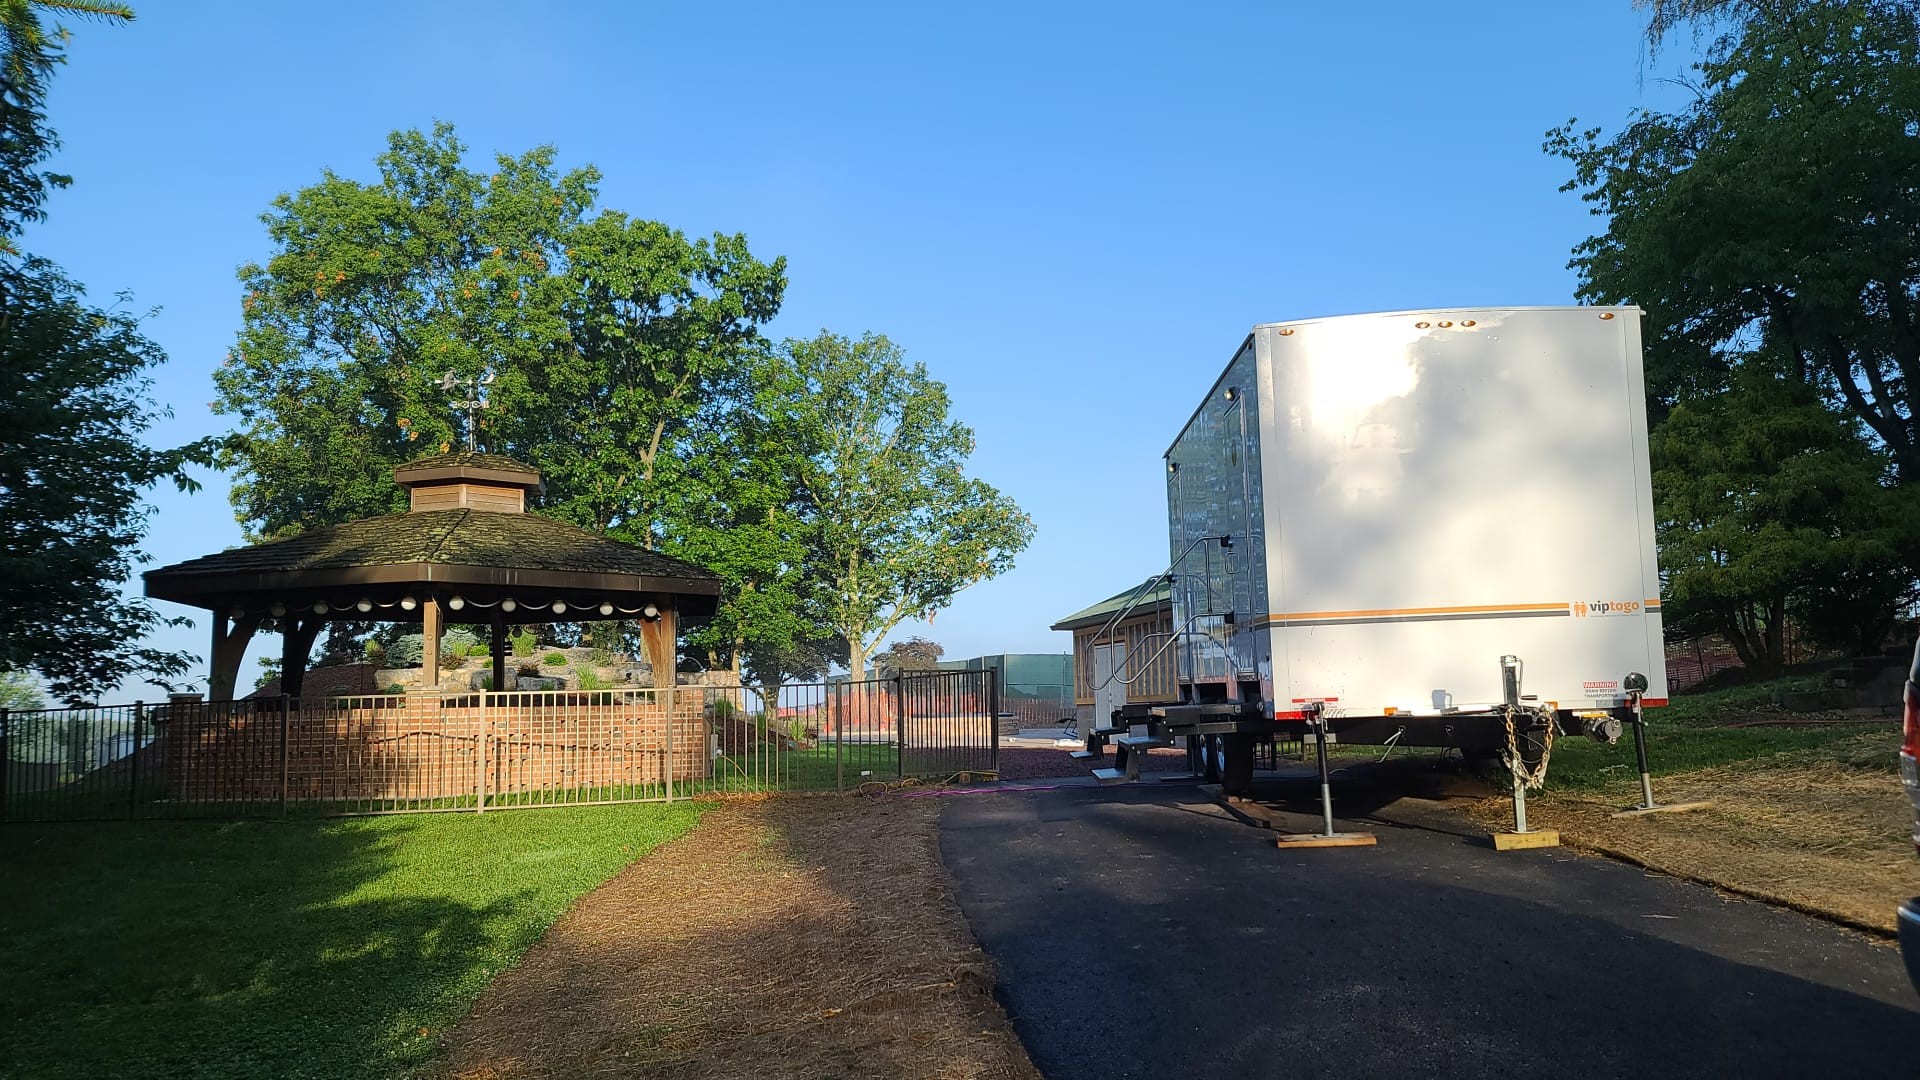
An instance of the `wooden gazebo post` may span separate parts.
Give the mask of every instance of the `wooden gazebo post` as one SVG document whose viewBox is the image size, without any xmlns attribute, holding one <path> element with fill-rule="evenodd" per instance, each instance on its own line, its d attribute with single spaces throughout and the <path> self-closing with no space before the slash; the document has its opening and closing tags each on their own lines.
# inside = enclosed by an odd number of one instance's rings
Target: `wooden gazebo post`
<svg viewBox="0 0 1920 1080">
<path fill-rule="evenodd" d="M 643 619 L 641 626 L 643 648 L 653 672 L 654 688 L 665 691 L 657 697 L 662 705 L 666 725 L 665 760 L 665 778 L 670 799 L 672 794 L 672 778 L 676 763 L 673 733 L 676 727 L 677 689 L 677 611 L 671 600 L 663 597 L 654 604 L 657 614 L 653 619 Z"/>
<path fill-rule="evenodd" d="M 441 679 L 440 655 L 441 623 L 440 605 L 436 600 L 429 598 L 421 603 L 423 626 L 422 653 L 423 681 L 428 688 L 440 687 Z"/>
</svg>

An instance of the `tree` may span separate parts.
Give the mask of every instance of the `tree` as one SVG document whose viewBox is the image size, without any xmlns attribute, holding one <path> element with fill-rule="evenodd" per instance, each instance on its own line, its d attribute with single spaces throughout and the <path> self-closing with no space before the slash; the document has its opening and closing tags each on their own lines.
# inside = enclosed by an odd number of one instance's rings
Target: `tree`
<svg viewBox="0 0 1920 1080">
<path fill-rule="evenodd" d="M 0 669 L 35 668 L 60 698 L 79 703 L 137 672 L 167 677 L 185 672 L 190 658 L 141 645 L 148 633 L 186 620 L 164 618 L 143 600 L 122 597 L 117 586 L 145 556 L 137 550 L 149 523 L 140 491 L 165 479 L 188 491 L 198 486 L 184 471 L 188 463 L 205 463 L 210 447 L 203 442 L 172 450 L 152 450 L 141 438 L 167 412 L 150 399 L 147 371 L 166 359 L 130 314 L 88 307 L 81 289 L 44 260 L 28 259 L 19 265 L 0 264 Z"/>
<path fill-rule="evenodd" d="M 786 341 L 760 392 L 760 411 L 789 452 L 799 493 L 810 509 L 809 562 L 827 590 L 821 611 L 826 625 L 847 642 L 849 671 L 863 673 L 871 648 L 904 619 L 929 617 L 966 587 L 1004 572 L 1032 539 L 1033 521 L 1011 500 L 983 481 L 965 476 L 962 468 L 974 447 L 973 431 L 950 417 L 947 389 L 883 336 L 869 334 L 855 340 L 824 332 L 811 339 Z"/>
<path fill-rule="evenodd" d="M 18 670 L 0 670 L 0 709 L 15 710 L 38 710 L 46 707 L 46 700 L 37 683 L 30 673 Z"/>
<path fill-rule="evenodd" d="M 729 666 L 773 701 L 783 682 L 823 676 L 834 656 L 844 654 L 818 616 L 822 591 L 809 571 L 808 541 L 811 525 L 791 479 L 797 467 L 767 423 L 744 404 L 765 362 L 743 371 L 700 420 L 680 454 L 661 463 L 668 471 L 663 487 L 666 515 L 678 528 L 663 537 L 663 550 L 714 571 L 726 583 L 715 618 L 686 635 L 689 648 L 705 649 L 712 667 Z"/>
<path fill-rule="evenodd" d="M 1789 614 L 1822 638 L 1854 648 L 1872 647 L 1911 592 L 1916 559 L 1909 507 L 1920 470 L 1920 68 L 1920 4 L 1899 0 L 1652 0 L 1649 40 L 1654 44 L 1683 24 L 1708 33 L 1693 103 L 1674 113 L 1642 112 L 1612 138 L 1568 124 L 1549 133 L 1546 148 L 1574 166 L 1570 183 L 1606 225 L 1574 250 L 1582 299 L 1644 307 L 1655 491 L 1673 626 L 1723 632 L 1752 667 L 1781 664 L 1784 623 Z"/>
<path fill-rule="evenodd" d="M 883 677 L 890 677 L 905 672 L 937 670 L 939 661 L 945 650 L 940 644 L 917 635 L 904 640 L 892 642 L 886 650 L 875 655 L 873 659 L 876 673 Z"/>
<path fill-rule="evenodd" d="M 1732 369 L 1764 342 L 1788 359 L 1783 375 L 1812 385 L 1859 420 L 1890 451 L 1902 482 L 1920 466 L 1920 232 L 1920 4 L 1853 0 L 1756 0 L 1712 6 L 1739 17 L 1696 67 L 1701 79 L 1696 102 L 1676 113 L 1641 112 L 1623 132 L 1602 143 L 1599 128 L 1576 132 L 1573 122 L 1548 134 L 1547 149 L 1573 163 L 1573 188 L 1607 221 L 1605 229 L 1575 251 L 1581 298 L 1603 303 L 1638 303 L 1648 312 L 1648 373 L 1656 418 L 1682 396 L 1717 391 Z"/>
<path fill-rule="evenodd" d="M 1831 410 L 1806 384 L 1774 377 L 1756 365 L 1737 372 L 1727 393 L 1682 401 L 1651 435 L 1657 523 L 1669 629 L 1691 636 L 1714 632 L 1726 637 L 1749 670 L 1773 671 L 1785 664 L 1785 624 L 1791 615 L 1817 637 L 1836 646 L 1874 652 L 1912 586 L 1909 568 L 1919 534 L 1914 491 L 1887 486 L 1890 461 L 1860 438 L 1854 421 Z"/>
<path fill-rule="evenodd" d="M 562 519 L 653 545 L 663 533 L 658 462 L 673 453 L 719 377 L 759 340 L 757 327 L 776 312 L 784 285 L 784 261 L 758 262 L 738 235 L 694 241 L 661 224 L 607 212 L 589 220 L 600 175 L 590 167 L 559 174 L 551 146 L 496 160 L 492 173 L 470 171 L 451 125 L 395 133 L 378 159 L 379 181 L 365 184 L 329 173 L 316 185 L 279 198 L 265 219 L 275 252 L 266 263 L 242 267 L 244 329 L 217 377 L 219 410 L 238 418 L 221 457 L 239 476 L 233 493 L 240 518 L 255 535 L 273 536 L 403 509 L 405 501 L 386 469 L 474 436 L 481 449 L 522 458 L 541 468 L 547 485 L 538 509 Z M 491 404 L 470 433 L 437 381 L 449 370 L 463 379 L 492 372 Z"/>
<path fill-rule="evenodd" d="M 45 125 L 44 100 L 55 67 L 65 62 L 64 47 L 68 33 L 61 27 L 49 33 L 41 20 L 41 13 L 70 14 L 117 23 L 132 22 L 135 13 L 125 4 L 87 0 L 0 0 L 0 255 L 18 255 L 15 239 L 25 224 L 43 219 L 42 206 L 50 190 L 67 186 L 71 177 L 39 170 L 60 144 L 56 133 Z"/>
<path fill-rule="evenodd" d="M 120 597 L 117 585 L 143 557 L 137 547 L 148 525 L 139 492 L 163 478 L 192 489 L 185 465 L 207 459 L 204 443 L 172 450 L 151 450 L 140 438 L 166 412 L 150 399 L 146 371 L 166 359 L 129 314 L 88 307 L 82 289 L 47 261 L 22 255 L 15 241 L 26 225 L 41 219 L 48 191 L 67 185 L 69 178 L 40 169 L 59 141 L 45 123 L 44 100 L 54 70 L 64 59 L 65 30 L 45 28 L 41 13 L 76 14 L 124 24 L 134 16 L 125 5 L 79 0 L 0 0 L 0 670 L 36 669 L 58 696 L 75 704 L 137 672 L 166 678 L 184 671 L 189 657 L 140 645 L 150 630 L 185 621 L 164 619 L 143 601 Z"/>
</svg>

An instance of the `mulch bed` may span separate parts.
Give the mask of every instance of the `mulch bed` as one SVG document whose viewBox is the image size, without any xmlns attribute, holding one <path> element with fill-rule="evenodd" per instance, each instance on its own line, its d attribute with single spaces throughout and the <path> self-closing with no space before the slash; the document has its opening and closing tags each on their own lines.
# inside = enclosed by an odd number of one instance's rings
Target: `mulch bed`
<svg viewBox="0 0 1920 1080">
<path fill-rule="evenodd" d="M 936 850 L 937 800 L 819 796 L 731 802 L 712 811 L 692 833 L 659 849 L 580 901 L 518 965 L 497 978 L 446 1041 L 441 1075 L 465 1080 L 642 1075 L 679 1078 L 913 1077 L 1039 1079 L 992 994 L 992 965 L 971 938 Z"/>
<path fill-rule="evenodd" d="M 1920 872 L 1912 848 L 1912 815 L 1897 774 L 1883 768 L 1862 768 L 1859 761 L 1824 760 L 1833 748 L 1660 777 L 1653 784 L 1661 803 L 1709 802 L 1708 808 L 1686 813 L 1619 818 L 1614 813 L 1639 801 L 1637 778 L 1623 778 L 1604 793 L 1544 792 L 1529 799 L 1529 810 L 1536 827 L 1560 829 L 1564 843 L 1886 936 L 1894 934 L 1896 901 L 1920 892 Z M 1863 737 L 1854 753 L 1880 764 L 1894 759 L 1897 732 Z M 1495 796 L 1472 805 L 1473 814 L 1491 829 L 1511 828 L 1510 804 Z"/>
<path fill-rule="evenodd" d="M 1083 761 L 1070 758 L 1070 748 L 1010 747 L 1002 746 L 999 752 L 1000 776 L 1006 780 L 1020 780 L 1087 777 L 1093 768 L 1114 766 L 1113 748 L 1108 749 L 1103 759 Z M 1142 761 L 1142 771 L 1183 771 L 1186 767 L 1186 755 L 1183 749 L 1164 748 L 1150 751 Z"/>
</svg>

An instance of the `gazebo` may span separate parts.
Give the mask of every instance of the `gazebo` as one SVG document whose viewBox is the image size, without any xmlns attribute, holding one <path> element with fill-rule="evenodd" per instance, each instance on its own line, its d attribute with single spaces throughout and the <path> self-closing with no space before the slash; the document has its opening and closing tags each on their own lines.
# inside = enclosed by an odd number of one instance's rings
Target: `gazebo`
<svg viewBox="0 0 1920 1080">
<path fill-rule="evenodd" d="M 507 628 L 514 624 L 621 619 L 640 621 L 646 657 L 658 683 L 673 681 L 680 621 L 713 614 L 722 585 L 715 575 L 695 565 L 525 511 L 528 493 L 543 490 L 539 471 L 510 457 L 457 451 L 423 458 L 395 468 L 394 480 L 410 492 L 410 511 L 313 529 L 292 538 L 255 544 L 148 571 L 144 576 L 147 596 L 209 610 L 213 617 L 208 700 L 233 699 L 240 664 L 252 635 L 270 618 L 283 630 L 282 690 L 299 697 L 312 644 L 329 621 L 388 621 L 422 625 L 424 680 L 438 686 L 440 629 L 446 621 L 490 626 L 493 688 L 507 689 Z"/>
</svg>

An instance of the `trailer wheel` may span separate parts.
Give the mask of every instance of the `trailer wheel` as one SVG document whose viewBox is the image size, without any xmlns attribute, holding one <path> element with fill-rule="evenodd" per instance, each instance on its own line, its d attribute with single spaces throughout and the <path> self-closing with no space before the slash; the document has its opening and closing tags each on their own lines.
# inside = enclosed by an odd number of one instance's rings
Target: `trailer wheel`
<svg viewBox="0 0 1920 1080">
<path fill-rule="evenodd" d="M 1199 751 L 1201 766 L 1200 772 L 1206 783 L 1221 783 L 1222 774 L 1221 751 L 1217 735 L 1204 735 L 1198 737 Z"/>
<path fill-rule="evenodd" d="M 1224 793 L 1230 795 L 1243 795 L 1250 789 L 1254 767 L 1254 753 L 1255 739 L 1252 733 L 1236 732 L 1220 736 L 1224 760 L 1221 772 L 1221 785 Z"/>
</svg>

